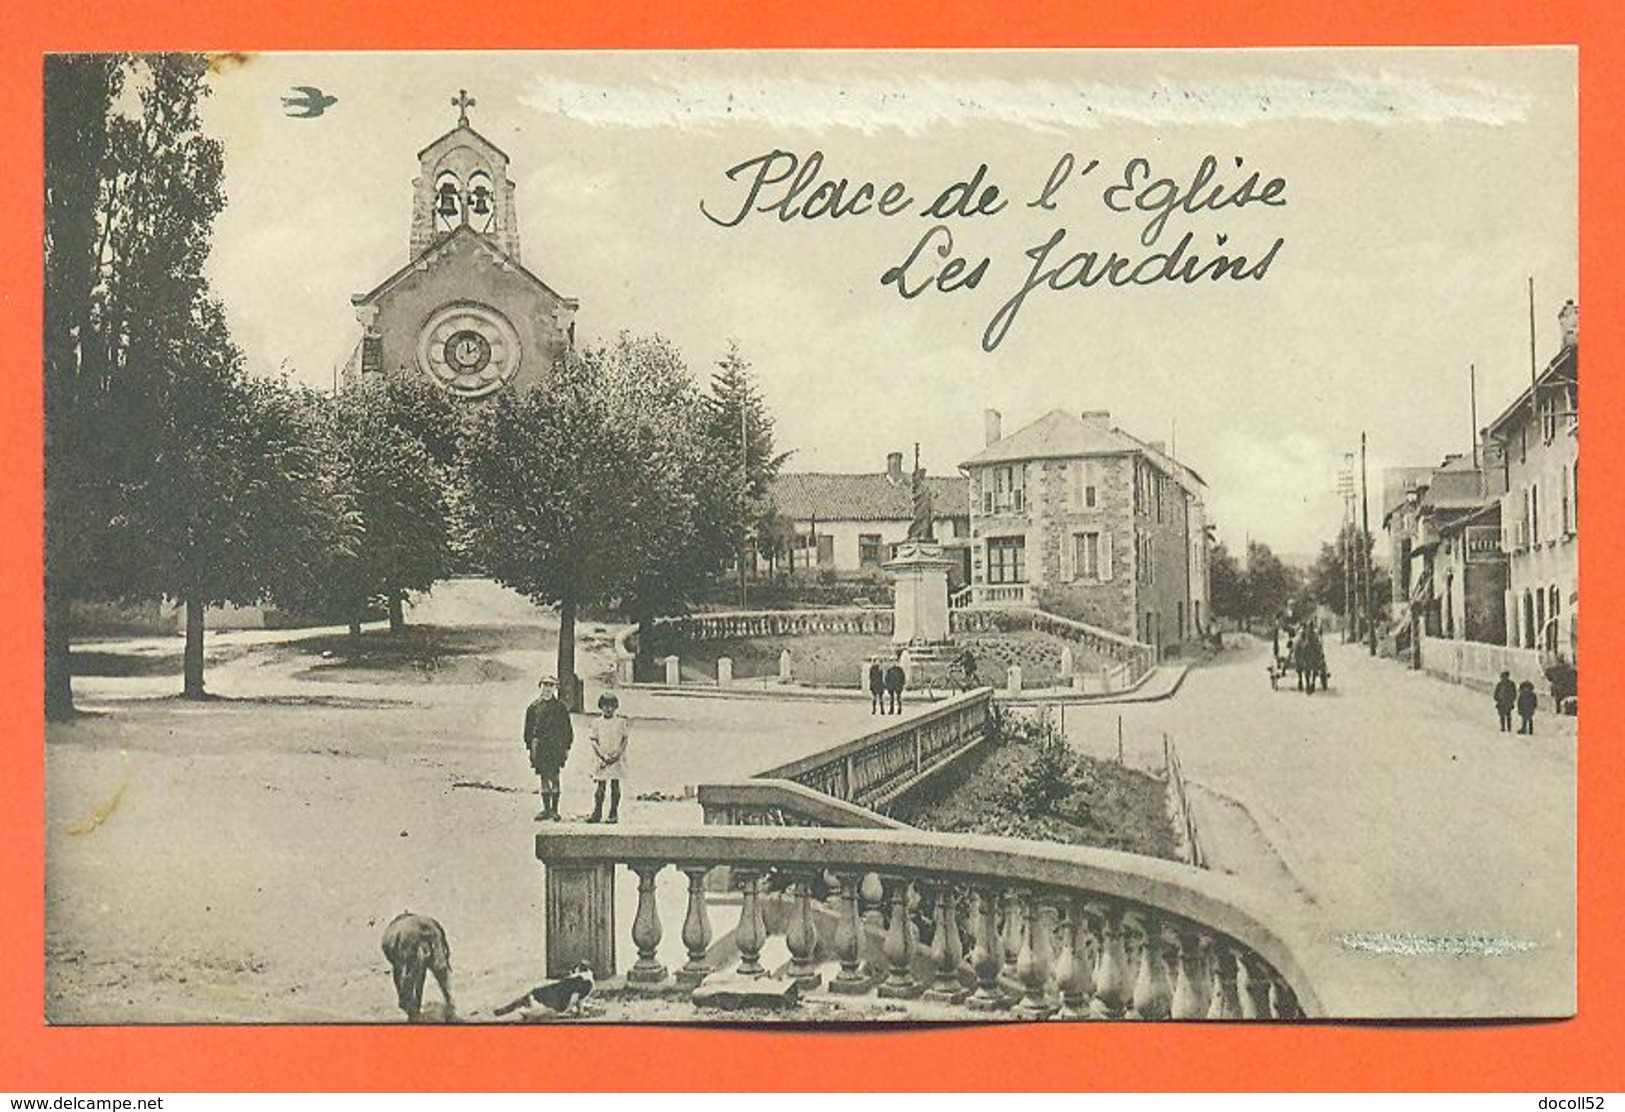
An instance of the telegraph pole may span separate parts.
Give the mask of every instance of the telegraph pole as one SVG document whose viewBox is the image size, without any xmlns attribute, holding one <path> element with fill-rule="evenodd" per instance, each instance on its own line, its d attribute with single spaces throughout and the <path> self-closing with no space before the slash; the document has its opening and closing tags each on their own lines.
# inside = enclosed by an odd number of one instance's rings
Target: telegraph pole
<svg viewBox="0 0 1625 1112">
<path fill-rule="evenodd" d="M 1353 542 L 1354 518 L 1353 453 L 1345 453 L 1343 469 L 1337 474 L 1336 493 L 1342 498 L 1344 511 L 1340 532 L 1340 549 L 1344 565 L 1343 572 L 1344 605 L 1342 609 L 1343 626 L 1342 641 L 1346 644 L 1355 639 L 1356 575 L 1354 567 L 1354 546 Z"/>
<path fill-rule="evenodd" d="M 1372 570 L 1372 547 L 1370 542 L 1368 491 L 1366 457 L 1366 432 L 1361 432 L 1361 499 L 1362 532 L 1360 544 L 1363 553 L 1362 562 L 1365 578 L 1364 602 L 1368 649 L 1371 656 L 1376 654 L 1377 640 L 1374 617 Z"/>
</svg>

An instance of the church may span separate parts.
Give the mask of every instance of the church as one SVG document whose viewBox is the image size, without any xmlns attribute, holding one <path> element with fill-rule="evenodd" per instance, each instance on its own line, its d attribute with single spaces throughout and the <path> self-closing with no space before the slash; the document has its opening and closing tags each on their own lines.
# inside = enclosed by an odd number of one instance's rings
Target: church
<svg viewBox="0 0 1625 1112">
<path fill-rule="evenodd" d="M 459 112 L 457 125 L 418 153 L 419 175 L 414 181 L 408 261 L 371 290 L 351 297 L 363 333 L 343 373 L 346 383 L 368 374 L 423 375 L 457 398 L 479 399 L 506 388 L 523 389 L 545 381 L 558 360 L 573 346 L 576 300 L 559 294 L 522 264 L 514 185 L 508 174 L 508 155 L 472 127 L 467 113 L 476 101 L 463 90 L 450 102 Z"/>
</svg>

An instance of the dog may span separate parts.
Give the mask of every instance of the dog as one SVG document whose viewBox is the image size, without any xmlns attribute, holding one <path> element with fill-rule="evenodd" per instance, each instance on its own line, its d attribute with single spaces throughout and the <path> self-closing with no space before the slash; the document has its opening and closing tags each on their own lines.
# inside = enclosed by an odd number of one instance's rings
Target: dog
<svg viewBox="0 0 1625 1112">
<path fill-rule="evenodd" d="M 449 945 L 443 927 L 433 918 L 404 911 L 387 925 L 382 940 L 382 949 L 391 966 L 399 1006 L 411 1023 L 421 1018 L 423 991 L 426 973 L 433 973 L 444 1001 L 447 1018 L 455 1016 L 455 1006 L 450 985 L 451 973 Z"/>
<path fill-rule="evenodd" d="M 593 970 L 589 962 L 581 961 L 569 975 L 539 985 L 512 1001 L 493 1010 L 498 1017 L 535 1004 L 561 1015 L 568 1012 L 579 1016 L 582 1002 L 591 992 L 595 983 Z"/>
</svg>

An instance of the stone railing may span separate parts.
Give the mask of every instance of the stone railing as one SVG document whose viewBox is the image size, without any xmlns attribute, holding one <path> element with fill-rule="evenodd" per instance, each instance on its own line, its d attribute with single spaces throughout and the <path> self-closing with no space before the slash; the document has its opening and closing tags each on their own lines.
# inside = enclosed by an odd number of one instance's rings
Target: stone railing
<svg viewBox="0 0 1625 1112">
<path fill-rule="evenodd" d="M 950 593 L 949 600 L 949 606 L 950 610 L 962 609 L 973 604 L 975 597 L 976 588 L 972 585 L 968 585 L 955 592 Z"/>
<path fill-rule="evenodd" d="M 849 634 L 888 637 L 892 634 L 894 615 L 890 607 L 881 608 L 851 607 L 852 608 L 705 613 L 679 617 L 664 617 L 655 619 L 656 635 L 669 635 L 679 642 L 700 642 L 737 638 L 799 636 L 821 634 Z"/>
<path fill-rule="evenodd" d="M 1029 585 L 1024 583 L 1014 584 L 976 584 L 971 587 L 972 593 L 971 606 L 1029 606 L 1032 602 Z"/>
<path fill-rule="evenodd" d="M 993 736 L 992 689 L 982 688 L 950 698 L 928 710 L 845 743 L 758 774 L 757 780 L 789 780 L 830 798 L 880 812 L 943 771 Z"/>
<path fill-rule="evenodd" d="M 1116 663 L 1108 672 L 1107 682 L 1113 691 L 1136 684 L 1156 665 L 1156 651 L 1154 647 L 1109 630 L 1026 606 L 968 608 L 949 612 L 952 632 L 993 632 L 1024 628 L 1045 633 L 1081 646 Z"/>
<path fill-rule="evenodd" d="M 698 785 L 697 796 L 707 825 L 789 826 L 794 827 L 817 826 L 864 828 L 907 829 L 907 825 L 879 813 L 828 795 L 786 779 L 755 778 L 746 780 L 718 782 Z"/>
<path fill-rule="evenodd" d="M 773 829 L 760 827 L 620 828 L 553 826 L 536 835 L 536 855 L 545 864 L 546 974 L 560 976 L 585 959 L 601 978 L 618 976 L 614 872 L 624 865 L 638 877 L 629 935 L 637 957 L 624 972 L 627 989 L 660 992 L 698 984 L 712 973 L 796 981 L 802 990 L 928 1000 L 1022 1018 L 1289 1019 L 1326 1014 L 1304 970 L 1319 958 L 1317 933 L 1278 904 L 1264 904 L 1236 879 L 1170 862 L 1091 848 L 909 830 Z M 685 964 L 665 936 L 658 894 L 662 872 L 675 867 L 687 880 L 680 935 Z M 707 878 L 724 868 L 740 904 L 730 946 L 715 946 L 710 905 L 728 898 L 711 892 Z M 791 960 L 777 977 L 762 964 L 770 902 Z"/>
</svg>

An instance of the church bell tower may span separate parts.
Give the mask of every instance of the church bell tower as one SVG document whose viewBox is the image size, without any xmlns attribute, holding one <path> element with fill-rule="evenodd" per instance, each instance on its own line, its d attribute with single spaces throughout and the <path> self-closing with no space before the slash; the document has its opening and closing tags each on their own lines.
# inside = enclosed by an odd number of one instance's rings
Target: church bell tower
<svg viewBox="0 0 1625 1112">
<path fill-rule="evenodd" d="M 458 126 L 419 152 L 420 174 L 413 182 L 414 196 L 409 256 L 415 258 L 435 240 L 462 225 L 491 240 L 503 253 L 516 261 L 520 259 L 520 242 L 514 203 L 514 186 L 507 173 L 508 156 L 471 127 L 467 110 L 478 102 L 463 90 L 451 102 L 459 111 Z"/>
<path fill-rule="evenodd" d="M 418 153 L 419 173 L 414 180 L 408 263 L 371 291 L 351 297 L 363 335 L 346 373 L 346 381 L 371 373 L 424 376 L 456 397 L 475 399 L 543 383 L 573 343 L 577 300 L 560 295 L 521 263 L 514 183 L 508 173 L 509 156 L 472 127 L 467 111 L 477 103 L 464 89 L 451 102 L 458 110 L 457 125 Z"/>
</svg>

